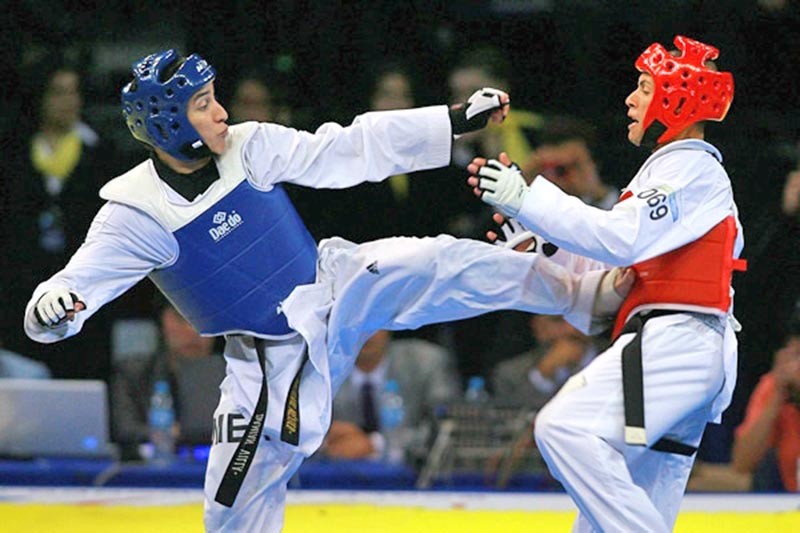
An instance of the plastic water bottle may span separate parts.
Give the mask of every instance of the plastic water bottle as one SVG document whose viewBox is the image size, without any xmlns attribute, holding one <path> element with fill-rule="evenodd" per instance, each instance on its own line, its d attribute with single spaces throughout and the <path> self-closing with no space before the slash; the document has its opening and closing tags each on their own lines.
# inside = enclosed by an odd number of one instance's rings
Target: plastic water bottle
<svg viewBox="0 0 800 533">
<path fill-rule="evenodd" d="M 380 408 L 380 415 L 381 431 L 386 441 L 385 458 L 387 462 L 400 463 L 404 460 L 405 449 L 404 428 L 405 411 L 404 402 L 399 390 L 399 386 L 396 380 L 388 380 L 385 384 L 381 395 Z"/>
<path fill-rule="evenodd" d="M 155 383 L 150 402 L 148 417 L 150 440 L 152 447 L 152 453 L 150 460 L 155 463 L 166 464 L 175 459 L 175 443 L 173 431 L 173 427 L 175 420 L 175 413 L 173 401 L 168 381 L 162 378 Z"/>
<path fill-rule="evenodd" d="M 465 402 L 474 406 L 484 406 L 489 402 L 490 398 L 485 386 L 485 379 L 481 376 L 474 376 L 469 378 L 467 388 L 465 394 Z"/>
</svg>

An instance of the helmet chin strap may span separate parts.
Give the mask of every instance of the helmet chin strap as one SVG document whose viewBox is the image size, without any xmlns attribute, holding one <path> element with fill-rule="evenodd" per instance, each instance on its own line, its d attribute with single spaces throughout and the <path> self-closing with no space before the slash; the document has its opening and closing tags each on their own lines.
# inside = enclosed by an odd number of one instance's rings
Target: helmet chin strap
<svg viewBox="0 0 800 533">
<path fill-rule="evenodd" d="M 185 143 L 179 150 L 180 154 L 190 160 L 197 160 L 212 156 L 213 154 L 206 144 L 201 141 L 203 140 L 199 140 L 194 143 Z M 192 144 L 200 144 L 195 148 Z"/>
<path fill-rule="evenodd" d="M 639 147 L 646 149 L 650 152 L 654 151 L 658 145 L 658 138 L 668 129 L 662 124 L 655 119 L 645 131 L 640 143 Z"/>
</svg>

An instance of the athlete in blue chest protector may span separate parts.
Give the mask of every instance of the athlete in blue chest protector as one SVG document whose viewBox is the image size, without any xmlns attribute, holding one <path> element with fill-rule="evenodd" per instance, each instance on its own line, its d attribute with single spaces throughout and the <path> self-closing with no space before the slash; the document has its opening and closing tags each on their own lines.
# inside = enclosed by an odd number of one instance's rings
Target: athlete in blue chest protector
<svg viewBox="0 0 800 533">
<path fill-rule="evenodd" d="M 454 137 L 506 117 L 509 97 L 499 89 L 481 89 L 464 104 L 363 114 L 347 127 L 329 123 L 312 133 L 262 122 L 227 126 L 227 112 L 215 98 L 215 70 L 197 54 L 185 58 L 170 50 L 148 56 L 133 64 L 133 79 L 122 91 L 123 114 L 132 135 L 150 149 L 152 157 L 105 185 L 100 194 L 108 202 L 98 212 L 83 244 L 63 270 L 37 287 L 26 309 L 25 330 L 35 341 L 55 342 L 78 333 L 86 318 L 148 275 L 188 321 L 203 335 L 225 335 L 227 371 L 214 421 L 214 436 L 205 483 L 205 526 L 208 531 L 281 531 L 286 485 L 303 460 L 319 447 L 331 420 L 331 398 L 351 370 L 362 343 L 379 329 L 412 329 L 431 323 L 464 318 L 502 308 L 564 314 L 585 330 L 602 322 L 602 315 L 620 304 L 613 278 L 600 269 L 575 276 L 543 257 L 447 236 L 426 239 L 394 238 L 358 245 L 335 237 L 316 245 L 282 188 L 283 182 L 317 188 L 340 188 L 448 164 Z"/>
</svg>

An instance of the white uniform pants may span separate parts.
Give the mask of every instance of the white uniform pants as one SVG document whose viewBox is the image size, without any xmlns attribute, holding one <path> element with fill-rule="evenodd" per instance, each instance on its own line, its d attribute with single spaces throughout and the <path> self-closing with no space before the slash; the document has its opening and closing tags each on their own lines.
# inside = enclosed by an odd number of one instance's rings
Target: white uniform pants
<svg viewBox="0 0 800 533">
<path fill-rule="evenodd" d="M 205 498 L 205 510 L 204 523 L 207 532 L 278 532 L 282 530 L 287 484 L 299 467 L 305 457 L 271 435 L 269 441 L 262 435 L 254 457 L 233 507 L 229 508 L 215 502 L 215 496 L 238 444 L 237 438 L 243 438 L 249 419 L 241 414 L 242 409 L 236 404 L 232 390 L 234 379 L 228 374 L 221 387 L 221 400 L 215 412 L 215 419 L 222 417 L 222 435 L 216 435 L 209 459 L 204 486 Z M 230 417 L 237 415 L 242 417 L 230 422 Z"/>
<path fill-rule="evenodd" d="M 330 422 L 330 400 L 353 367 L 357 355 L 364 342 L 378 329 L 412 329 L 431 323 L 461 319 L 499 309 L 512 309 L 563 314 L 574 309 L 579 292 L 594 295 L 594 282 L 576 282 L 562 268 L 537 255 L 515 252 L 480 242 L 442 236 L 427 239 L 393 238 L 357 245 L 336 238 L 321 244 L 317 284 L 297 288 L 284 305 L 288 320 L 306 338 L 270 344 L 266 352 L 270 395 L 264 431 L 251 465 L 232 508 L 217 503 L 214 497 L 252 414 L 261 385 L 261 371 L 248 338 L 228 340 L 228 374 L 221 387 L 222 398 L 215 415 L 217 427 L 206 476 L 205 525 L 208 531 L 277 533 L 282 528 L 286 484 L 308 454 L 318 447 Z M 301 417 L 300 448 L 280 442 L 280 420 L 289 384 L 300 367 L 305 347 L 309 347 L 312 362 L 304 367 L 300 391 Z M 231 352 L 243 352 L 234 358 Z M 327 294 L 323 302 L 318 295 Z"/>
<path fill-rule="evenodd" d="M 578 507 L 580 513 L 572 531 L 589 532 L 639 532 L 658 533 L 672 530 L 693 462 L 694 457 L 656 451 L 643 446 L 629 446 L 624 441 L 624 416 L 621 361 L 621 351 L 633 337 L 626 333 L 582 371 L 571 378 L 537 416 L 535 424 L 536 442 L 554 477 L 560 480 Z M 678 314 L 654 318 L 646 322 L 643 330 L 642 351 L 645 424 L 648 447 L 663 437 L 695 447 L 699 445 L 705 426 L 711 415 L 712 402 L 724 386 L 723 337 L 719 330 L 688 314 Z"/>
</svg>

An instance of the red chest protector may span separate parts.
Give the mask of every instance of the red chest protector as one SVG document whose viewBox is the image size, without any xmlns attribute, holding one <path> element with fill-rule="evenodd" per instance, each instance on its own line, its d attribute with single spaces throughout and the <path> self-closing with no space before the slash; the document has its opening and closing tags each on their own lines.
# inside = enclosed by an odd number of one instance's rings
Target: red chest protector
<svg viewBox="0 0 800 533">
<path fill-rule="evenodd" d="M 746 271 L 746 260 L 733 258 L 733 252 L 737 231 L 734 216 L 729 216 L 700 238 L 682 247 L 667 253 L 633 265 L 637 278 L 629 294 L 623 303 L 618 313 L 613 333 L 613 339 L 618 336 L 628 318 L 643 305 L 674 309 L 682 309 L 719 314 L 727 314 L 731 303 L 730 288 L 733 270 Z"/>
</svg>

